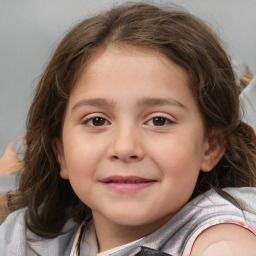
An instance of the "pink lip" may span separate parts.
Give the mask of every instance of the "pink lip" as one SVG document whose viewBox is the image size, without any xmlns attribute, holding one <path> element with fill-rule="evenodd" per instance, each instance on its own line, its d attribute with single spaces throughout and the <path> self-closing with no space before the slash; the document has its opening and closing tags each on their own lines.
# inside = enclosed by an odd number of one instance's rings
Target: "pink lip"
<svg viewBox="0 0 256 256">
<path fill-rule="evenodd" d="M 99 181 L 104 184 L 103 185 L 112 190 L 119 192 L 135 192 L 143 189 L 148 187 L 152 185 L 156 182 L 156 180 L 148 179 L 136 176 L 123 176 L 115 175 L 103 179 Z"/>
</svg>

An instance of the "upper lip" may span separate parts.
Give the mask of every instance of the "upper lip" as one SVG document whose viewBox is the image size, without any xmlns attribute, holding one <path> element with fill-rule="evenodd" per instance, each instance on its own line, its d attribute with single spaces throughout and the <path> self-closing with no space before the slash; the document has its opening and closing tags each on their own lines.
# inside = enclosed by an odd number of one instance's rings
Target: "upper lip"
<svg viewBox="0 0 256 256">
<path fill-rule="evenodd" d="M 105 178 L 101 180 L 100 181 L 100 182 L 105 183 L 138 183 L 153 182 L 157 180 L 152 179 L 144 178 L 136 176 L 126 176 L 114 175 Z"/>
</svg>

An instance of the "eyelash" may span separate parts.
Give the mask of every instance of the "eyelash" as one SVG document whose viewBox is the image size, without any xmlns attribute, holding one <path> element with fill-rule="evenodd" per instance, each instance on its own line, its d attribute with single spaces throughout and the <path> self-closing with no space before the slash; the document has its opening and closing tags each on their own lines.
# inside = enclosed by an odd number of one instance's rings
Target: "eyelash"
<svg viewBox="0 0 256 256">
<path fill-rule="evenodd" d="M 83 124 L 86 124 L 92 127 L 97 127 L 101 126 L 99 127 L 106 125 L 105 123 L 107 122 L 109 124 L 111 123 L 108 121 L 107 120 L 106 118 L 99 116 L 92 116 L 94 117 L 89 117 L 84 120 L 83 119 Z M 102 122 L 103 120 L 104 124 L 102 125 L 97 125 L 93 124 L 93 121 L 97 121 L 96 122 L 98 121 Z M 91 121 L 91 125 L 90 123 Z M 100 120 L 97 120 L 98 119 Z"/>
<path fill-rule="evenodd" d="M 164 126 L 165 126 L 169 124 L 173 123 L 173 121 L 166 117 L 159 115 L 157 116 L 155 116 L 148 120 L 146 123 L 151 123 L 149 122 L 153 123 L 148 125 L 153 126 L 159 127 Z M 158 125 L 155 123 L 153 122 L 155 121 L 159 123 L 157 124 L 161 124 L 159 125 Z"/>
<path fill-rule="evenodd" d="M 166 117 L 159 114 L 154 116 L 147 121 L 146 120 L 145 124 L 150 126 L 161 127 L 174 123 L 174 121 L 169 118 Z M 83 122 L 83 123 L 92 127 L 101 127 L 107 125 L 111 124 L 110 123 L 106 118 L 99 116 L 91 116 L 93 117 L 88 116 Z M 100 122 L 98 124 L 97 126 L 96 122 Z M 159 124 L 161 125 L 158 125 Z"/>
</svg>

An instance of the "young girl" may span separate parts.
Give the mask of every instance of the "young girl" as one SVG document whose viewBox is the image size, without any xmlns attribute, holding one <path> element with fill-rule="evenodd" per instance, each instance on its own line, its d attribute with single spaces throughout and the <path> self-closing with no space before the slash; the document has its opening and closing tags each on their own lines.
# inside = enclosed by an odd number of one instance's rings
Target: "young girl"
<svg viewBox="0 0 256 256">
<path fill-rule="evenodd" d="M 256 145 L 254 131 L 239 119 L 239 88 L 229 60 L 215 36 L 201 21 L 184 11 L 153 6 L 145 4 L 135 4 L 118 7 L 83 21 L 70 31 L 58 46 L 39 83 L 28 116 L 25 141 L 27 147 L 24 158 L 24 169 L 18 190 L 8 194 L 7 198 L 10 215 L 0 227 L 0 255 L 90 255 L 184 255 L 233 255 L 256 255 L 256 247 L 256 182 Z"/>
</svg>

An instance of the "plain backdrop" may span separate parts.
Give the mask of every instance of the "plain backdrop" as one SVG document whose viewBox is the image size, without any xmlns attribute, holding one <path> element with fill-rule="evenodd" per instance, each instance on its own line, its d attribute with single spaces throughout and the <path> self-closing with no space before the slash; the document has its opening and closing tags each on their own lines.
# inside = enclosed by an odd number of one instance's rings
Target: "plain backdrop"
<svg viewBox="0 0 256 256">
<path fill-rule="evenodd" d="M 46 63 L 49 59 L 56 45 L 60 41 L 66 30 L 75 25 L 78 21 L 110 6 L 114 3 L 121 3 L 126 1 L 100 0 L 0 0 L 0 156 L 3 154 L 4 150 L 9 143 L 24 133 L 26 114 L 30 104 L 34 89 Z M 244 66 L 247 64 L 255 75 L 256 73 L 256 0 L 175 0 L 173 1 L 150 1 L 152 2 L 173 3 L 182 6 L 203 19 L 216 31 L 223 40 L 226 50 L 231 57 L 238 73 L 243 71 Z"/>
</svg>

